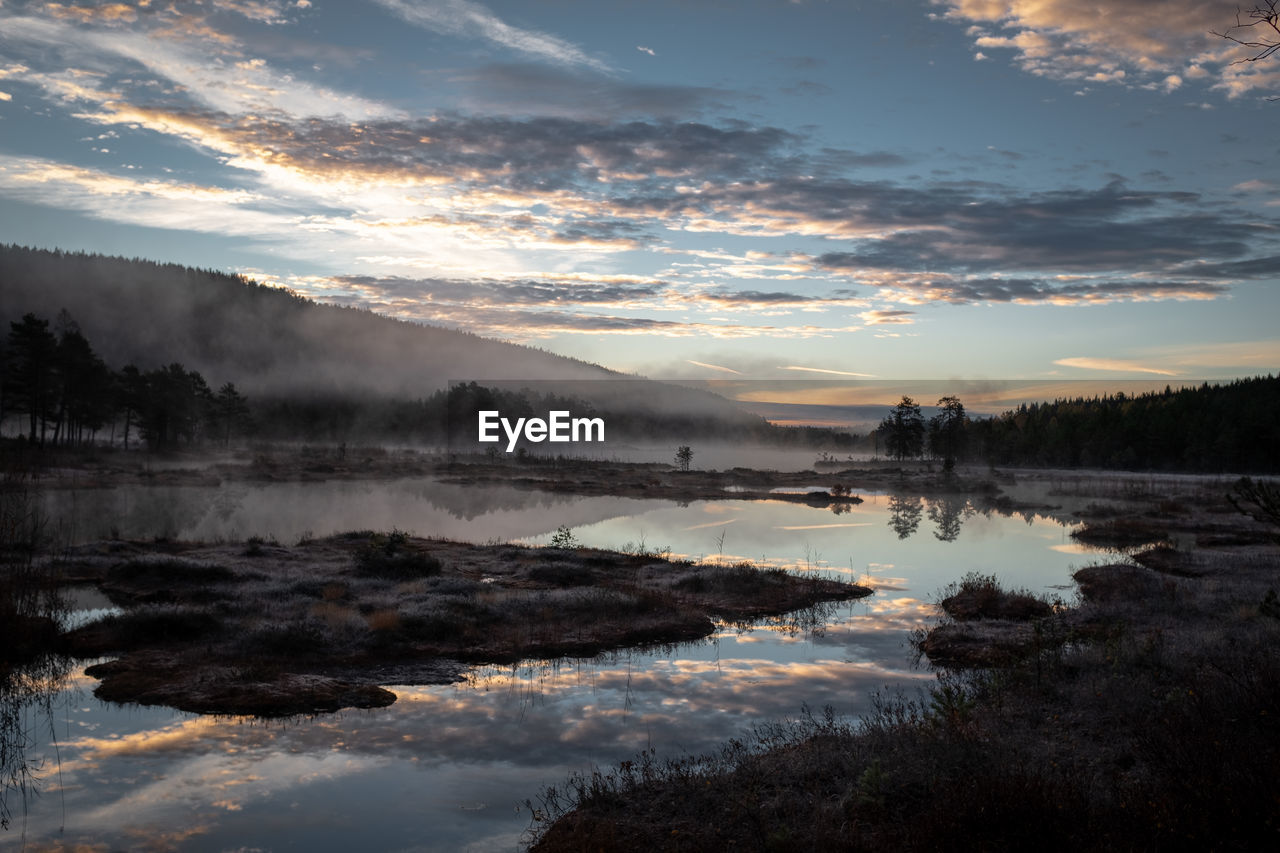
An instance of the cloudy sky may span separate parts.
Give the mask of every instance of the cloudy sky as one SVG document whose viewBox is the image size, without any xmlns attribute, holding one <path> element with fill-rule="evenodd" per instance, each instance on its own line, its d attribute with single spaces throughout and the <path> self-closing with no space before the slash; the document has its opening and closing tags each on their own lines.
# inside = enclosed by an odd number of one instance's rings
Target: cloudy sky
<svg viewBox="0 0 1280 853">
<path fill-rule="evenodd" d="M 1236 22 L 1236 3 L 1211 0 L 924 0 L 906 3 L 760 0 L 366 0 L 142 0 L 77 5 L 0 1 L 0 241 L 104 252 L 243 272 L 316 298 L 519 341 L 649 376 L 803 378 L 1219 378 L 1279 370 L 1280 160 L 1280 61 L 1232 64 L 1244 49 L 1211 34 Z"/>
</svg>

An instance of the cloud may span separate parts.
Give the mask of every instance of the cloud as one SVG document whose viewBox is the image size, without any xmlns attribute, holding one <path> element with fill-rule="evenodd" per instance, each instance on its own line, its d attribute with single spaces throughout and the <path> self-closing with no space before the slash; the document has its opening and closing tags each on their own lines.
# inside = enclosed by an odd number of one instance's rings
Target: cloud
<svg viewBox="0 0 1280 853">
<path fill-rule="evenodd" d="M 67 6 L 55 3 L 49 3 L 44 6 L 44 11 L 54 17 L 73 20 L 83 23 L 134 23 L 138 18 L 137 10 L 132 6 L 122 3 L 107 3 L 96 6 Z"/>
<path fill-rule="evenodd" d="M 530 57 L 558 64 L 587 67 L 606 72 L 612 70 L 608 64 L 587 54 L 576 45 L 552 35 L 531 29 L 524 29 L 508 24 L 483 5 L 471 0 L 373 0 L 378 4 L 407 22 L 437 33 L 479 39 Z"/>
<path fill-rule="evenodd" d="M 1073 357 L 1054 360 L 1054 364 L 1070 367 L 1089 370 L 1123 372 L 1151 374 L 1167 376 L 1178 376 L 1177 372 L 1161 368 L 1151 367 L 1132 361 L 1118 359 L 1087 357 Z"/>
<path fill-rule="evenodd" d="M 354 275 L 277 278 L 258 276 L 261 280 L 331 304 L 367 307 L 396 317 L 456 327 L 515 340 L 539 339 L 562 334 L 650 334 L 665 337 L 751 338 L 755 337 L 816 338 L 854 331 L 857 327 L 832 328 L 814 324 L 784 324 L 762 325 L 716 321 L 667 320 L 651 316 L 656 312 L 687 309 L 684 300 L 671 301 L 675 293 L 662 281 L 625 277 L 597 280 L 590 276 L 545 274 L 536 278 L 526 277 L 507 279 L 378 277 Z"/>
<path fill-rule="evenodd" d="M 907 325 L 915 322 L 912 318 L 916 312 L 909 310 L 869 310 L 858 315 L 868 326 L 877 325 Z"/>
<path fill-rule="evenodd" d="M 100 218 L 137 225 L 252 237 L 298 227 L 300 218 L 269 209 L 268 199 L 248 190 L 211 187 L 187 182 L 127 178 L 38 158 L 21 158 L 0 154 L 0 192 L 11 198 L 79 211 Z"/>
<path fill-rule="evenodd" d="M 1175 365 L 1185 373 L 1198 369 L 1263 369 L 1270 372 L 1280 369 L 1280 340 L 1261 340 L 1181 345 L 1174 347 L 1153 348 L 1148 351 L 1152 357 L 1157 357 L 1162 362 Z"/>
<path fill-rule="evenodd" d="M 479 307 L 523 306 L 553 308 L 592 306 L 607 306 L 615 310 L 655 306 L 660 300 L 665 288 L 661 282 L 629 280 L 623 283 L 582 281 L 569 283 L 562 279 L 523 278 L 514 280 L 381 277 L 348 275 L 313 279 L 304 284 L 305 289 L 323 298 L 331 298 L 340 294 L 385 303 L 403 300 L 410 302 L 425 300 L 439 308 L 448 305 Z"/>
<path fill-rule="evenodd" d="M 1116 302 L 1173 301 L 1204 301 L 1223 297 L 1230 292 L 1225 285 L 1200 282 L 1114 280 L 1063 281 L 1032 279 L 994 279 L 936 274 L 888 275 L 889 280 L 876 294 L 877 298 L 908 305 L 921 305 L 931 303 L 966 304 L 1001 303 L 1015 304 L 1100 305 Z"/>
<path fill-rule="evenodd" d="M 217 40 L 174 38 L 158 32 L 106 29 L 86 30 L 58 20 L 16 16 L 2 18 L 6 39 L 49 49 L 61 57 L 63 68 L 47 73 L 31 72 L 21 76 L 57 97 L 117 104 L 127 102 L 130 90 L 137 90 L 137 98 L 155 99 L 155 87 L 132 77 L 141 69 L 155 76 L 170 99 L 182 98 L 224 114 L 261 113 L 293 117 L 324 116 L 363 119 L 394 116 L 398 111 L 384 104 L 303 81 L 275 70 L 260 58 L 248 58 Z M 66 68 L 100 68 L 92 74 L 119 77 L 110 91 L 68 87 Z"/>
<path fill-rule="evenodd" d="M 788 292 L 765 292 L 753 290 L 703 290 L 683 291 L 672 289 L 665 294 L 671 304 L 705 305 L 719 310 L 763 312 L 772 310 L 789 309 L 815 310 L 836 307 L 862 307 L 866 305 L 866 300 L 836 292 L 828 295 L 814 296 Z"/>
<path fill-rule="evenodd" d="M 532 63 L 495 63 L 454 75 L 453 79 L 466 87 L 468 110 L 511 115 L 575 118 L 597 121 L 625 116 L 641 116 L 657 118 L 690 118 L 712 109 L 723 110 L 742 97 L 730 90 L 686 85 L 632 83 L 618 80 L 608 76 Z"/>
<path fill-rule="evenodd" d="M 1276 256 L 1276 224 L 1203 203 L 1199 194 L 1135 189 L 1119 179 L 1099 188 L 1030 193 L 990 182 L 939 181 L 930 183 L 856 180 L 840 173 L 864 155 L 824 151 L 806 154 L 803 136 L 775 127 L 653 120 L 481 117 L 445 114 L 412 119 L 392 115 L 359 120 L 132 105 L 121 93 L 97 86 L 96 78 L 25 70 L 9 73 L 6 79 L 31 83 L 78 106 L 80 117 L 104 126 L 145 130 L 184 140 L 247 175 L 251 191 L 281 207 L 309 211 L 308 230 L 343 233 L 360 242 L 397 248 L 360 252 L 365 256 L 425 257 L 423 249 L 439 245 L 436 263 L 464 265 L 467 250 L 622 252 L 646 247 L 675 252 L 662 244 L 679 232 L 774 238 L 817 237 L 843 245 L 818 256 L 762 252 L 717 256 L 706 267 L 671 268 L 672 300 L 730 310 L 810 310 L 868 306 L 848 285 L 875 290 L 877 299 L 905 305 L 986 302 L 1076 304 L 1172 299 L 1201 300 L 1224 296 L 1230 279 L 1265 274 Z M 821 294 L 753 287 L 689 288 L 687 282 L 715 284 L 715 278 L 815 278 L 831 289 Z M 49 192 L 44 203 L 83 205 L 65 193 Z"/>
<path fill-rule="evenodd" d="M 638 85 L 608 77 L 589 64 L 516 51 L 533 62 L 487 65 L 454 78 L 502 105 L 503 115 L 444 112 L 423 116 L 294 77 L 237 40 L 207 39 L 161 28 L 173 16 L 139 8 L 137 22 L 120 23 L 100 4 L 95 22 L 1 12 L 6 45 L 19 53 L 3 72 L 6 92 L 29 85 L 70 117 L 120 135 L 111 150 L 174 139 L 207 156 L 217 180 L 142 178 L 37 158 L 5 160 L 0 185 L 9 197 L 117 222 L 235 236 L 292 257 L 357 258 L 368 279 L 335 285 L 337 298 L 393 304 L 401 312 L 415 295 L 455 307 L 480 306 L 487 328 L 506 328 L 504 310 L 557 313 L 562 319 L 534 318 L 535 327 L 639 329 L 629 312 L 685 312 L 726 334 L 778 328 L 788 335 L 827 334 L 822 324 L 795 325 L 764 317 L 852 308 L 883 333 L 912 319 L 910 308 L 927 303 L 1095 305 L 1118 301 L 1205 300 L 1226 296 L 1233 283 L 1280 271 L 1277 223 L 1191 193 L 1140 189 L 1119 178 L 1099 187 L 1036 192 L 998 182 L 885 177 L 911 159 L 895 151 L 822 148 L 806 132 L 744 121 L 693 119 L 742 95 L 710 88 Z M 517 33 L 476 3 L 384 0 L 383 5 L 445 34 Z M 609 271 L 637 250 L 679 256 L 645 282 L 569 281 L 529 270 Z M 234 14 L 263 25 L 299 12 L 287 3 L 191 5 L 198 27 Z M 1005 39 L 1018 51 L 1051 50 L 1054 42 L 980 24 L 984 39 Z M 682 335 L 687 323 L 661 316 L 655 328 Z M 739 325 L 715 317 L 747 311 L 759 318 Z M 993 149 L 982 156 L 1017 161 L 1019 152 Z M 823 241 L 812 256 L 796 250 L 800 240 Z M 737 244 L 753 250 L 686 249 Z M 1247 181 L 1236 192 L 1265 189 Z"/>
<path fill-rule="evenodd" d="M 636 121 L 617 123 L 559 118 L 520 119 L 441 115 L 417 119 L 386 118 L 361 122 L 313 117 L 296 119 L 206 111 L 125 107 L 103 95 L 105 110 L 85 116 L 104 124 L 139 124 L 236 158 L 234 164 L 243 168 L 282 169 L 327 180 L 346 174 L 360 179 L 405 184 L 444 182 L 481 186 L 500 193 L 549 193 L 557 190 L 584 189 L 612 196 L 651 189 L 645 182 L 661 184 L 665 189 L 639 203 L 670 207 L 684 197 L 676 184 L 683 179 L 723 181 L 747 177 L 769 166 L 799 139 L 779 128 L 719 127 L 694 122 Z M 623 203 L 616 208 L 619 215 L 631 215 L 638 205 Z M 522 204 L 535 204 L 537 199 L 517 199 Z"/>
<path fill-rule="evenodd" d="M 691 360 L 686 360 L 687 363 L 700 367 L 736 375 L 743 375 L 740 371 L 727 367 Z"/>
<path fill-rule="evenodd" d="M 1146 86 L 1172 92 L 1185 84 L 1185 80 L 1216 74 L 1215 86 L 1236 97 L 1258 88 L 1270 88 L 1276 81 L 1276 74 L 1253 64 L 1231 64 L 1251 54 L 1247 50 L 1211 33 L 1225 31 L 1235 23 L 1237 7 L 1231 3 L 1196 0 L 1164 0 L 1156 6 L 1144 0 L 1106 0 L 1085 4 L 1072 0 L 932 0 L 947 19 L 966 24 L 975 47 L 989 56 L 995 50 L 1013 51 L 1015 63 L 1033 75 L 1064 81 L 1117 83 Z"/>
<path fill-rule="evenodd" d="M 1133 190 L 1118 181 L 1095 190 L 1069 190 L 1021 195 L 1000 188 L 981 192 L 943 186 L 920 190 L 866 186 L 847 186 L 845 229 L 850 237 L 873 237 L 862 251 L 829 253 L 817 259 L 828 268 L 878 268 L 971 271 L 1002 269 L 1102 270 L 1160 266 L 1199 257 L 1233 257 L 1250 252 L 1249 238 L 1270 239 L 1274 228 L 1196 206 L 1199 197 L 1190 193 Z M 822 187 L 799 188 L 787 198 L 796 208 L 811 207 Z M 829 197 L 826 210 L 835 215 L 837 200 Z"/>
<path fill-rule="evenodd" d="M 872 378 L 875 374 L 869 374 L 829 369 L 790 365 L 777 367 L 781 370 L 817 373 L 821 374 L 863 378 Z"/>
</svg>

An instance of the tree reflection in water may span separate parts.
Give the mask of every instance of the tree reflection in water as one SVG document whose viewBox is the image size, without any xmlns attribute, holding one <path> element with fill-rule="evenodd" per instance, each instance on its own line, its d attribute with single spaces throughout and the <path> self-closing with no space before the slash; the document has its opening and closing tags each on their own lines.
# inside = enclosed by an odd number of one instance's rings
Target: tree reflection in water
<svg viewBox="0 0 1280 853">
<path fill-rule="evenodd" d="M 915 533 L 918 528 L 923 511 L 922 497 L 917 496 L 892 496 L 889 500 L 889 507 L 890 515 L 888 524 L 897 534 L 900 540 L 906 539 Z"/>
<path fill-rule="evenodd" d="M 956 495 L 948 495 L 931 501 L 928 510 L 929 519 L 936 524 L 935 537 L 941 541 L 952 542 L 958 537 L 963 520 L 972 516 L 976 512 L 967 497 Z"/>
<path fill-rule="evenodd" d="M 53 702 L 70 668 L 70 661 L 52 653 L 57 642 L 59 621 L 66 609 L 58 590 L 59 564 L 38 555 L 53 552 L 49 521 L 40 506 L 36 469 L 24 446 L 5 446 L 0 453 L 0 832 L 9 830 L 15 796 L 21 800 L 24 815 L 29 795 L 35 794 L 44 759 L 32 757 L 31 750 L 36 744 L 41 720 L 47 721 L 53 736 Z"/>
<path fill-rule="evenodd" d="M 14 812 L 25 814 L 28 800 L 39 793 L 39 785 L 47 769 L 45 755 L 35 753 L 43 737 L 47 736 L 56 753 L 57 740 L 54 719 L 55 699 L 62 695 L 70 668 L 70 659 L 46 654 L 38 661 L 14 668 L 0 675 L 0 831 L 8 831 Z"/>
</svg>

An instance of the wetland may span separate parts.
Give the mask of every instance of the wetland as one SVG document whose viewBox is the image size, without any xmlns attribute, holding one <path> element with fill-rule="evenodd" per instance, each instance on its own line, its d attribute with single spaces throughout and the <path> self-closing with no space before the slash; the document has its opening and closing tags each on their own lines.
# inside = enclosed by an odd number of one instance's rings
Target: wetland
<svg viewBox="0 0 1280 853">
<path fill-rule="evenodd" d="M 1089 655 L 1128 660 L 1155 642 L 1163 655 L 1183 652 L 1188 628 L 1225 611 L 1253 645 L 1275 633 L 1259 605 L 1275 575 L 1274 544 L 1224 501 L 1230 480 L 1052 472 L 961 471 L 957 476 L 885 466 L 830 472 L 679 472 L 657 465 L 468 465 L 391 452 L 371 471 L 308 472 L 315 459 L 278 452 L 269 478 L 261 460 L 112 473 L 67 467 L 34 495 L 63 538 L 56 561 L 79 614 L 67 616 L 51 670 L 13 669 L 9 687 L 26 775 L 7 790 L 8 837 L 39 851 L 76 843 L 192 850 L 305 844 L 309 849 L 579 849 L 644 847 L 678 829 L 691 849 L 803 847 L 794 805 L 774 791 L 769 821 L 742 820 L 765 793 L 740 782 L 766 770 L 794 792 L 814 792 L 813 772 L 835 780 L 819 811 L 869 832 L 896 832 L 917 847 L 938 841 L 921 819 L 915 837 L 901 834 L 902 812 L 921 782 L 903 771 L 869 787 L 868 767 L 887 767 L 889 753 L 868 752 L 867 728 L 895 744 L 969 755 L 947 739 L 961 730 L 990 739 L 994 719 L 969 710 L 943 726 L 934 707 L 940 694 L 962 708 L 987 707 L 974 671 L 936 648 L 962 640 L 1015 674 L 1039 660 L 1042 689 L 1051 673 L 1078 672 Z M 962 578 L 987 579 L 1046 604 L 983 611 L 991 591 L 972 582 L 963 603 L 940 609 Z M 1147 752 L 1107 752 L 1128 779 L 1154 773 Z M 907 727 L 887 735 L 886 711 L 930 721 L 930 739 Z M 690 792 L 693 781 L 742 798 L 706 804 Z M 820 745 L 841 744 L 841 770 L 813 759 Z M 739 838 L 695 834 L 698 825 L 746 827 Z M 1142 707 L 1128 694 L 1077 714 Z M 1071 738 L 1101 735 L 1078 718 Z M 807 772 L 783 762 L 779 755 L 806 756 Z M 1029 713 L 1007 690 L 999 707 Z M 893 753 L 905 769 L 922 764 L 908 752 Z M 611 780 L 577 789 L 564 780 Z"/>
</svg>

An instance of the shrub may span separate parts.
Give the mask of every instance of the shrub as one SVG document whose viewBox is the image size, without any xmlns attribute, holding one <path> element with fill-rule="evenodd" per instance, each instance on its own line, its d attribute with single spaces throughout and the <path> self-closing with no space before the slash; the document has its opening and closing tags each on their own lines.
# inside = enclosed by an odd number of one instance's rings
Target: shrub
<svg viewBox="0 0 1280 853">
<path fill-rule="evenodd" d="M 568 550 L 576 548 L 581 545 L 570 529 L 566 525 L 561 525 L 553 535 L 549 543 L 549 547 Z"/>
<path fill-rule="evenodd" d="M 955 620 L 996 619 L 1026 620 L 1048 616 L 1053 612 L 1053 604 L 1024 590 L 1005 591 L 995 576 L 969 572 L 957 585 L 953 584 L 945 590 L 947 594 L 940 603 L 944 611 Z"/>
<path fill-rule="evenodd" d="M 442 567 L 440 561 L 432 555 L 409 547 L 408 534 L 394 529 L 390 534 L 375 534 L 369 537 L 368 542 L 355 552 L 355 566 L 359 573 L 368 576 L 399 580 L 421 578 L 440 573 Z"/>
</svg>

